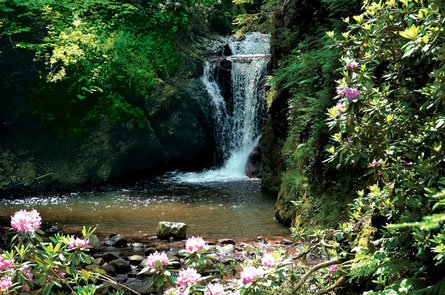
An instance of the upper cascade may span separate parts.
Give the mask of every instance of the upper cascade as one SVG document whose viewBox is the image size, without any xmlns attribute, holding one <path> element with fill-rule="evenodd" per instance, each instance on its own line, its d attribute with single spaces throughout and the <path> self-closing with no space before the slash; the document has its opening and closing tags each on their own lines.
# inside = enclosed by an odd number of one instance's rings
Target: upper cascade
<svg viewBox="0 0 445 295">
<path fill-rule="evenodd" d="M 232 37 L 224 38 L 222 46 L 226 49 L 220 51 L 221 55 L 206 62 L 203 74 L 201 79 L 209 95 L 214 120 L 216 149 L 215 153 L 216 163 L 221 168 L 195 173 L 177 173 L 172 177 L 183 182 L 200 182 L 229 181 L 247 179 L 245 171 L 249 155 L 258 144 L 261 136 L 261 129 L 263 125 L 265 116 L 265 91 L 264 87 L 266 70 L 270 55 L 270 39 L 269 35 L 254 32 L 245 34 L 245 39 L 239 40 Z"/>
</svg>

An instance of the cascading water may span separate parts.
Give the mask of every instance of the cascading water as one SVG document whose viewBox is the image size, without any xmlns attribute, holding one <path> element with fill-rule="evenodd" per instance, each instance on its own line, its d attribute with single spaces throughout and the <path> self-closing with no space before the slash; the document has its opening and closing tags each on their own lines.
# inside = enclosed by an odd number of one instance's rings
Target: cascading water
<svg viewBox="0 0 445 295">
<path fill-rule="evenodd" d="M 245 171 L 249 155 L 258 143 L 261 136 L 261 130 L 264 120 L 265 104 L 264 100 L 265 96 L 264 81 L 265 73 L 269 59 L 269 36 L 261 33 L 247 33 L 244 40 L 227 39 L 226 43 L 230 49 L 230 55 L 218 57 L 206 63 L 202 79 L 211 99 L 215 129 L 215 138 L 217 150 L 217 158 L 222 160 L 223 164 L 221 168 L 195 173 L 180 173 L 173 175 L 175 179 L 184 182 L 204 182 L 242 180 L 247 178 Z M 225 71 L 230 73 L 230 82 L 222 86 L 220 72 L 223 66 L 231 67 Z"/>
</svg>

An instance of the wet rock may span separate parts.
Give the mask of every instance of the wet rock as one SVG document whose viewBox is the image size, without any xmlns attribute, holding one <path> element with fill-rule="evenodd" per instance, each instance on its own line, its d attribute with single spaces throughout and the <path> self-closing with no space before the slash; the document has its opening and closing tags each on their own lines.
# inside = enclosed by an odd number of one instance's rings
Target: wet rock
<svg viewBox="0 0 445 295">
<path fill-rule="evenodd" d="M 168 239 L 171 237 L 175 239 L 176 240 L 185 239 L 186 237 L 186 225 L 185 223 L 175 222 L 167 222 L 163 221 L 158 223 L 157 230 L 157 237 L 161 239 Z"/>
<path fill-rule="evenodd" d="M 118 259 L 120 255 L 116 255 L 116 253 L 108 252 L 104 252 L 102 253 L 97 253 L 92 256 L 95 258 L 102 258 L 105 262 L 109 262 L 113 260 Z"/>
<path fill-rule="evenodd" d="M 131 246 L 131 248 L 136 249 L 141 249 L 145 246 L 141 243 L 132 243 Z"/>
<path fill-rule="evenodd" d="M 107 263 L 114 268 L 116 273 L 118 274 L 122 274 L 131 271 L 131 268 L 129 262 L 121 258 L 120 258 Z"/>
<path fill-rule="evenodd" d="M 144 254 L 147 256 L 148 256 L 156 251 L 156 249 L 152 247 L 146 249 Z"/>
<path fill-rule="evenodd" d="M 99 257 L 94 260 L 94 264 L 101 265 L 102 265 L 106 262 L 105 261 L 102 257 Z"/>
<path fill-rule="evenodd" d="M 133 278 L 129 278 L 124 284 L 124 285 L 141 294 L 142 295 L 146 295 L 150 294 L 151 289 L 148 283 L 140 279 Z"/>
<path fill-rule="evenodd" d="M 221 239 L 223 240 L 218 240 L 219 243 L 225 245 L 226 245 L 230 244 L 235 245 L 235 241 L 231 239 Z"/>
<path fill-rule="evenodd" d="M 160 252 L 164 251 L 168 251 L 170 250 L 170 246 L 167 244 L 162 244 L 158 246 L 157 245 L 156 250 Z"/>
<path fill-rule="evenodd" d="M 280 242 L 284 245 L 289 245 L 293 244 L 293 242 L 287 239 L 284 239 Z"/>
<path fill-rule="evenodd" d="M 115 235 L 109 238 L 104 244 L 107 246 L 115 247 L 119 248 L 120 247 L 125 247 L 127 244 L 127 239 L 124 237 L 119 235 Z"/>
<path fill-rule="evenodd" d="M 261 237 L 257 237 L 257 239 L 256 240 L 261 243 L 266 243 L 266 242 L 265 238 Z"/>
<path fill-rule="evenodd" d="M 89 237 L 89 242 L 90 246 L 93 246 L 91 247 L 98 249 L 96 248 L 100 248 L 102 247 L 102 243 L 97 236 L 97 235 L 94 234 Z"/>
<path fill-rule="evenodd" d="M 142 269 L 135 271 L 136 278 L 137 277 L 139 277 L 144 278 L 152 276 L 152 274 L 149 269 L 142 271 L 140 270 Z M 145 264 L 144 267 L 146 266 Z"/>
<path fill-rule="evenodd" d="M 235 248 L 234 245 L 230 244 L 225 246 L 224 246 L 220 248 L 220 251 L 223 253 L 228 254 L 233 253 L 235 252 Z"/>
<path fill-rule="evenodd" d="M 248 157 L 248 159 L 245 170 L 246 175 L 251 178 L 261 178 L 262 176 L 262 172 L 261 151 L 261 146 L 258 144 Z"/>
<path fill-rule="evenodd" d="M 105 264 L 104 264 L 101 268 L 106 271 L 107 274 L 111 276 L 114 276 L 116 272 L 115 271 L 114 267 L 107 263 Z"/>
<path fill-rule="evenodd" d="M 105 282 L 97 286 L 95 293 L 95 295 L 108 295 L 110 291 L 111 284 L 107 282 Z"/>
<path fill-rule="evenodd" d="M 138 255 L 133 255 L 128 257 L 129 263 L 132 265 L 140 265 L 141 263 L 145 258 L 144 256 Z"/>
</svg>

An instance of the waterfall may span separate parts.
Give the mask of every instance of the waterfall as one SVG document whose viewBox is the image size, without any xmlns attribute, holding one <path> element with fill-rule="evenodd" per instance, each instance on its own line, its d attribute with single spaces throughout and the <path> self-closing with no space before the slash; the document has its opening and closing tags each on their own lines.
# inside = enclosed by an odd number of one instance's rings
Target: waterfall
<svg viewBox="0 0 445 295">
<path fill-rule="evenodd" d="M 250 154 L 259 142 L 265 115 L 265 96 L 264 81 L 267 64 L 269 60 L 269 36 L 261 33 L 247 33 L 244 40 L 237 40 L 233 38 L 225 38 L 226 47 L 223 54 L 206 62 L 201 80 L 205 86 L 211 100 L 212 111 L 215 128 L 216 159 L 223 164 L 218 168 L 201 172 L 179 173 L 174 176 L 177 180 L 185 182 L 197 182 L 228 181 L 246 179 L 245 168 Z"/>
</svg>

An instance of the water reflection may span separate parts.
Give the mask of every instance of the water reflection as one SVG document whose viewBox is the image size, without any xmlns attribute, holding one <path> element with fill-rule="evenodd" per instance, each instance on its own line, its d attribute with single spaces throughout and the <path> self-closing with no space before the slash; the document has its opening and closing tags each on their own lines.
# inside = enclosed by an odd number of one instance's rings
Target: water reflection
<svg viewBox="0 0 445 295">
<path fill-rule="evenodd" d="M 0 205 L 0 217 L 7 220 L 16 210 L 36 208 L 41 214 L 45 222 L 57 225 L 61 228 L 78 228 L 83 225 L 98 228 L 99 233 L 117 232 L 123 234 L 150 234 L 155 233 L 156 224 L 162 220 L 186 222 L 188 226 L 188 235 L 200 235 L 206 238 L 253 238 L 259 236 L 282 236 L 288 234 L 288 230 L 276 222 L 274 218 L 274 200 L 262 194 L 260 190 L 260 184 L 258 180 L 252 180 L 232 182 L 196 184 L 184 184 L 171 182 L 167 179 L 159 179 L 140 183 L 131 187 L 118 188 L 114 187 L 107 187 L 100 190 L 85 192 L 79 192 L 63 195 L 57 195 L 1 200 Z"/>
</svg>

